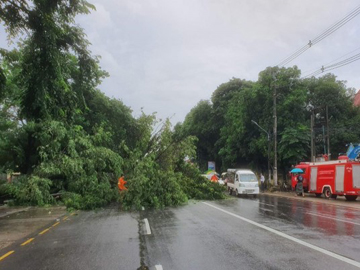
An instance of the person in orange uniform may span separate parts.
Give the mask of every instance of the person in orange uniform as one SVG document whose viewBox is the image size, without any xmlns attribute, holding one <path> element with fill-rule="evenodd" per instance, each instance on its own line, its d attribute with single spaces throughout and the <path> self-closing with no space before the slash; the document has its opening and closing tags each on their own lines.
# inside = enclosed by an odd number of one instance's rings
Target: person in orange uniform
<svg viewBox="0 0 360 270">
<path fill-rule="evenodd" d="M 218 178 L 216 174 L 215 174 L 211 177 L 211 181 L 214 182 L 218 182 Z"/>
<path fill-rule="evenodd" d="M 127 187 L 126 189 L 125 184 L 128 182 L 124 180 L 124 175 L 120 175 L 122 176 L 118 179 L 118 187 L 120 191 L 127 190 Z"/>
</svg>

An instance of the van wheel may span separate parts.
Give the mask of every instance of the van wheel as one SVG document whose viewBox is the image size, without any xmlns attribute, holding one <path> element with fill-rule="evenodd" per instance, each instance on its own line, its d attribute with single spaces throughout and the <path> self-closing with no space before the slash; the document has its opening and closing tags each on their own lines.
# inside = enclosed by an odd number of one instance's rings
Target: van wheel
<svg viewBox="0 0 360 270">
<path fill-rule="evenodd" d="M 346 200 L 349 201 L 355 201 L 356 200 L 358 196 L 354 195 L 345 195 Z"/>
<path fill-rule="evenodd" d="M 237 188 L 235 191 L 235 196 L 238 197 L 239 195 Z"/>
<path fill-rule="evenodd" d="M 315 193 L 315 196 L 319 198 L 320 196 L 321 198 L 322 193 Z"/>
<path fill-rule="evenodd" d="M 330 188 L 326 187 L 325 189 L 324 187 L 323 193 L 325 198 L 330 199 L 332 195 Z"/>
<path fill-rule="evenodd" d="M 231 195 L 232 195 L 232 190 L 229 186 L 228 190 L 228 194 Z"/>
</svg>

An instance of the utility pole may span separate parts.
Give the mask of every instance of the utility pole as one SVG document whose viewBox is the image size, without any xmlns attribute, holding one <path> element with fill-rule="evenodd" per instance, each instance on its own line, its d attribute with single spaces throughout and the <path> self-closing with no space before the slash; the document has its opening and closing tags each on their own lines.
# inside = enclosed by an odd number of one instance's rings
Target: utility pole
<svg viewBox="0 0 360 270">
<path fill-rule="evenodd" d="M 315 119 L 314 111 L 314 107 L 311 112 L 311 162 L 314 162 L 315 152 L 314 133 L 314 117 Z"/>
<path fill-rule="evenodd" d="M 270 184 L 271 179 L 271 175 L 270 162 L 270 133 L 268 132 L 257 123 L 256 121 L 252 120 L 250 121 L 255 124 L 257 126 L 263 131 L 267 134 L 268 148 L 268 154 L 267 152 L 268 156 L 268 181 Z"/>
<path fill-rule="evenodd" d="M 273 129 L 274 139 L 274 164 L 273 173 L 274 185 L 277 186 L 278 175 L 277 172 L 277 97 L 276 78 L 274 74 L 274 87 L 273 106 L 273 111 L 274 125 Z"/>
<path fill-rule="evenodd" d="M 328 105 L 326 105 L 326 123 L 327 137 L 326 135 L 327 139 L 327 151 L 328 159 L 331 160 L 330 145 L 330 140 L 329 125 L 328 109 Z"/>
</svg>

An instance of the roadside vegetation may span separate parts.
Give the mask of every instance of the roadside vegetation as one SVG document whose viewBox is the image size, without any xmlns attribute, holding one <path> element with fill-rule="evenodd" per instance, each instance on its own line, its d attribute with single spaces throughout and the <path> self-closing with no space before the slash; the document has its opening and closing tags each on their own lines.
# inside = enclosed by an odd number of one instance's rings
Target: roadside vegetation
<svg viewBox="0 0 360 270">
<path fill-rule="evenodd" d="M 266 133 L 255 125 L 252 120 L 256 122 L 270 134 L 271 164 L 273 164 L 274 149 L 273 124 L 273 101 L 274 87 L 277 92 L 277 113 L 278 125 L 277 129 L 278 155 L 278 172 L 281 178 L 285 179 L 290 167 L 301 161 L 310 161 L 310 125 L 311 114 L 313 109 L 315 117 L 314 128 L 317 154 L 323 154 L 326 147 L 326 106 L 328 110 L 331 159 L 337 159 L 339 153 L 346 152 L 348 143 L 358 143 L 360 139 L 360 108 L 352 106 L 356 89 L 346 87 L 346 82 L 337 80 L 335 75 L 327 74 L 321 77 L 301 78 L 301 71 L 295 66 L 289 68 L 269 67 L 259 73 L 258 80 L 254 82 L 235 78 L 222 84 L 214 91 L 210 100 L 201 100 L 187 115 L 184 122 L 176 127 L 185 136 L 192 135 L 200 139 L 196 142 L 197 152 L 196 161 L 201 170 L 206 170 L 207 160 L 215 160 L 218 168 L 223 169 L 241 167 L 250 167 L 255 171 L 261 171 L 267 175 L 268 138 Z"/>
<path fill-rule="evenodd" d="M 218 199 L 223 197 L 222 188 L 200 177 L 200 171 L 193 165 L 184 162 L 185 157 L 194 157 L 196 137 L 190 136 L 177 136 L 172 130 L 169 121 L 159 122 L 154 115 L 143 115 L 136 119 L 129 108 L 119 100 L 106 97 L 97 87 L 108 74 L 100 68 L 98 58 L 91 55 L 88 42 L 82 29 L 76 25 L 74 19 L 77 14 L 87 14 L 95 7 L 83 0 L 71 1 L 62 0 L 52 1 L 35 0 L 31 1 L 0 1 L 0 20 L 5 25 L 10 41 L 18 41 L 14 49 L 9 51 L 1 49 L 0 68 L 0 166 L 2 172 L 20 172 L 21 176 L 11 183 L 2 185 L 1 191 L 14 199 L 17 204 L 45 205 L 56 202 L 52 194 L 61 194 L 61 198 L 67 207 L 82 209 L 93 209 L 118 200 L 126 207 L 161 207 L 181 204 L 192 198 Z M 117 180 L 124 173 L 128 184 L 128 190 L 119 195 Z"/>
<path fill-rule="evenodd" d="M 329 74 L 320 78 L 300 79 L 301 75 L 297 68 L 268 68 L 260 72 L 258 81 L 254 82 L 234 78 L 216 88 L 210 101 L 201 101 L 189 113 L 183 123 L 171 128 L 170 120 L 159 121 L 155 115 L 142 114 L 139 118 L 133 117 L 131 109 L 120 100 L 107 97 L 97 87 L 110 75 L 99 66 L 99 58 L 92 55 L 84 32 L 75 22 L 76 15 L 90 13 L 95 7 L 84 0 L 67 1 L 27 0 L 8 1 L 0 0 L 0 21 L 6 28 L 9 41 L 13 43 L 13 50 L 0 49 L 0 173 L 19 172 L 21 176 L 11 183 L 2 183 L 0 192 L 14 199 L 16 204 L 44 205 L 55 203 L 54 194 L 60 194 L 62 202 L 68 207 L 79 209 L 92 209 L 103 206 L 115 201 L 121 202 L 125 208 L 160 207 L 183 204 L 189 199 L 220 199 L 224 197 L 224 187 L 203 178 L 200 172 L 206 170 L 207 161 L 214 160 L 220 169 L 250 163 L 253 168 L 265 169 L 267 153 L 267 140 L 265 135 L 251 123 L 252 118 L 270 131 L 272 123 L 272 87 L 278 88 L 279 142 L 279 156 L 282 169 L 308 156 L 310 112 L 306 109 L 309 104 L 319 109 L 328 104 L 331 121 L 331 142 L 332 152 L 343 151 L 345 142 L 358 141 L 360 115 L 359 110 L 351 106 L 354 90 L 346 88 L 345 83 L 336 80 L 335 76 Z M 117 180 L 123 173 L 126 178 L 128 190 L 119 194 Z M 275 87 L 272 77 L 275 71 L 278 79 Z"/>
</svg>

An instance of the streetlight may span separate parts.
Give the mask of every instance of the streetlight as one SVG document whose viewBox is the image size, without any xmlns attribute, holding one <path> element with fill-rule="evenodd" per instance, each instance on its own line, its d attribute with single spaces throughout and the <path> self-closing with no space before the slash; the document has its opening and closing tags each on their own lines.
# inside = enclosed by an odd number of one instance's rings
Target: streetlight
<svg viewBox="0 0 360 270">
<path fill-rule="evenodd" d="M 271 179 L 270 161 L 270 134 L 255 121 L 253 120 L 250 121 L 255 124 L 257 126 L 263 131 L 267 134 L 268 142 L 268 171 L 269 179 L 268 177 L 269 184 Z"/>
</svg>

